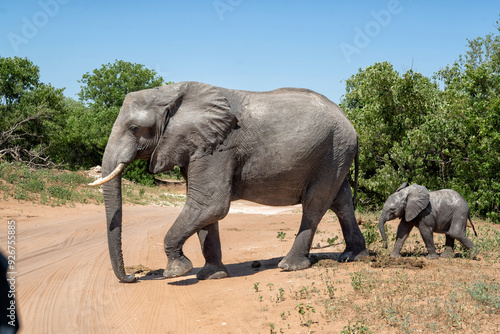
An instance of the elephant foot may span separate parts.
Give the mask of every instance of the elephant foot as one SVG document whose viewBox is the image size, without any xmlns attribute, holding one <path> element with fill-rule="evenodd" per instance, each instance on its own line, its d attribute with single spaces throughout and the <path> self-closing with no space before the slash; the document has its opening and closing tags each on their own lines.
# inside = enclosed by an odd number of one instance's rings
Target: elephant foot
<svg viewBox="0 0 500 334">
<path fill-rule="evenodd" d="M 364 248 L 364 250 L 357 252 L 345 250 L 339 257 L 338 261 L 341 262 L 361 261 L 368 256 L 369 256 L 368 250 Z"/>
<path fill-rule="evenodd" d="M 170 278 L 182 276 L 189 272 L 193 267 L 192 263 L 191 262 L 187 257 L 183 256 L 182 257 L 173 259 L 169 259 L 166 269 L 164 271 L 163 276 L 167 278 Z"/>
<path fill-rule="evenodd" d="M 292 271 L 306 269 L 310 267 L 311 267 L 311 263 L 308 257 L 302 256 L 304 257 L 297 257 L 291 258 L 293 257 L 287 255 L 282 259 L 278 265 L 278 267 L 286 271 Z"/>
<path fill-rule="evenodd" d="M 452 248 L 450 247 L 446 247 L 444 251 L 440 254 L 440 257 L 445 258 L 453 258 L 454 256 L 454 252 Z"/>
<path fill-rule="evenodd" d="M 226 267 L 221 263 L 219 265 L 209 264 L 205 264 L 205 265 L 197 274 L 197 279 L 202 280 L 213 279 L 217 279 L 224 278 L 228 277 L 228 271 Z"/>
<path fill-rule="evenodd" d="M 390 257 L 395 258 L 400 258 L 402 257 L 400 253 L 398 252 L 391 252 L 390 255 Z"/>
<path fill-rule="evenodd" d="M 479 247 L 475 246 L 474 246 L 468 250 L 468 252 L 467 257 L 471 259 L 475 259 L 477 255 L 479 252 Z"/>
<path fill-rule="evenodd" d="M 437 259 L 440 257 L 436 254 L 438 253 L 429 253 L 426 257 L 426 259 L 433 260 Z"/>
</svg>

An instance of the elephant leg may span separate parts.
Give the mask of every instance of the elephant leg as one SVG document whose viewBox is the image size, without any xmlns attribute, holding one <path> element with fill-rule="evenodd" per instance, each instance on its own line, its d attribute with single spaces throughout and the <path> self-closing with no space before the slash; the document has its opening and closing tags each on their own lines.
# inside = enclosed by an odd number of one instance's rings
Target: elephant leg
<svg viewBox="0 0 500 334">
<path fill-rule="evenodd" d="M 359 260 L 369 255 L 366 246 L 364 238 L 358 225 L 356 219 L 353 205 L 351 189 L 347 178 L 345 178 L 342 185 L 337 194 L 330 208 L 334 211 L 338 218 L 341 226 L 345 242 L 346 242 L 346 247 L 343 253 L 339 256 L 339 261 L 348 261 Z"/>
<path fill-rule="evenodd" d="M 433 230 L 431 227 L 427 226 L 422 222 L 421 221 L 419 228 L 420 233 L 428 251 L 428 255 L 425 257 L 428 259 L 438 259 L 439 257 L 436 252 L 435 247 L 433 236 Z"/>
<path fill-rule="evenodd" d="M 165 237 L 164 246 L 168 261 L 167 266 L 164 272 L 164 277 L 175 277 L 184 275 L 192 269 L 192 263 L 183 253 L 182 248 L 186 240 L 195 233 L 206 228 L 201 234 L 203 239 L 203 243 L 206 251 L 211 254 L 210 263 L 217 257 L 213 244 L 220 243 L 218 240 L 218 230 L 213 227 L 208 227 L 224 217 L 227 212 L 229 205 L 223 214 L 214 215 L 215 210 L 208 207 L 201 208 L 198 204 L 193 204 L 191 200 L 191 203 L 185 205 L 181 213 L 167 233 Z M 209 244 L 208 249 L 205 247 Z"/>
<path fill-rule="evenodd" d="M 322 186 L 319 182 L 310 187 L 306 200 L 302 203 L 303 213 L 300 227 L 291 249 L 287 255 L 281 260 L 278 266 L 284 270 L 298 270 L 308 268 L 311 266 L 309 255 L 310 250 L 317 226 L 328 209 L 329 203 L 328 196 L 319 194 L 321 192 L 315 190 Z"/>
<path fill-rule="evenodd" d="M 401 257 L 400 253 L 403 246 L 410 233 L 413 228 L 413 225 L 405 221 L 402 221 L 399 225 L 397 231 L 396 237 L 396 241 L 393 249 L 391 253 L 390 254 L 391 257 Z"/>
<path fill-rule="evenodd" d="M 218 221 L 205 227 L 198 231 L 198 235 L 202 250 L 203 255 L 206 261 L 204 266 L 197 274 L 197 278 L 201 280 L 208 279 L 213 279 L 224 278 L 228 276 L 228 271 L 221 261 L 222 257 L 220 238 L 219 236 Z"/>
<path fill-rule="evenodd" d="M 188 176 L 188 186 L 186 204 L 165 237 L 164 247 L 168 260 L 167 266 L 164 272 L 164 277 L 171 277 L 182 276 L 192 269 L 192 262 L 183 254 L 182 247 L 188 238 L 201 230 L 199 236 L 205 258 L 208 265 L 202 269 L 199 275 L 202 278 L 210 278 L 223 277 L 222 273 L 217 274 L 222 268 L 220 242 L 217 222 L 225 217 L 229 209 L 230 204 L 232 173 L 231 175 L 232 166 L 224 163 L 222 158 L 217 161 L 221 164 L 216 164 L 207 159 L 201 159 L 197 160 L 189 165 Z"/>
<path fill-rule="evenodd" d="M 446 235 L 445 249 L 441 254 L 440 256 L 443 258 L 453 258 L 454 256 L 454 238 L 448 235 Z"/>
<path fill-rule="evenodd" d="M 474 247 L 474 243 L 466 236 L 465 231 L 464 233 L 455 239 L 459 240 L 463 245 L 463 246 L 469 250 L 473 248 Z"/>
<path fill-rule="evenodd" d="M 471 258 L 474 258 L 477 254 L 479 250 L 478 251 L 477 247 L 474 247 L 474 243 L 467 237 L 465 231 L 463 231 L 455 237 L 455 239 L 461 242 L 464 247 L 468 250 L 469 250 L 469 255 L 467 255 Z"/>
<path fill-rule="evenodd" d="M 327 207 L 321 210 L 316 211 L 306 205 L 303 205 L 303 214 L 299 231 L 295 239 L 291 249 L 287 255 L 282 259 L 278 265 L 278 267 L 288 271 L 308 268 L 312 265 L 309 259 L 310 246 L 311 247 L 315 232 L 320 221 L 323 216 L 327 211 Z"/>
<path fill-rule="evenodd" d="M 464 227 L 460 228 L 450 228 L 450 230 L 448 233 L 449 236 L 461 242 L 465 248 L 469 249 L 469 250 L 473 248 L 474 244 L 466 235 L 465 229 L 466 227 L 466 219 L 465 222 L 461 225 Z"/>
</svg>

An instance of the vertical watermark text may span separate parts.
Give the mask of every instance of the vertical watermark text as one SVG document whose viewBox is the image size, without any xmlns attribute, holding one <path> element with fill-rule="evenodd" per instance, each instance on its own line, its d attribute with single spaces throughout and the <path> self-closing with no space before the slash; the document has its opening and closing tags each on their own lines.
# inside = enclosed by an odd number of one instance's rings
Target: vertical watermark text
<svg viewBox="0 0 500 334">
<path fill-rule="evenodd" d="M 7 243 L 7 252 L 6 256 L 7 260 L 6 276 L 7 282 L 7 298 L 9 301 L 8 306 L 6 310 L 7 322 L 8 325 L 14 327 L 18 327 L 18 317 L 15 296 L 16 298 L 16 280 L 17 276 L 16 261 L 16 248 L 17 244 L 16 225 L 16 220 L 8 220 Z"/>
</svg>

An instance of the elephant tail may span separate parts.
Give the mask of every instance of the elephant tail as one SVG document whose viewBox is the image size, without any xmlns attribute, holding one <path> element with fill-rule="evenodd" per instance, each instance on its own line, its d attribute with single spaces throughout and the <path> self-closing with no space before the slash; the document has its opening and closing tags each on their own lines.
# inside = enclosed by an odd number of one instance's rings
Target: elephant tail
<svg viewBox="0 0 500 334">
<path fill-rule="evenodd" d="M 355 171 L 353 193 L 353 205 L 354 209 L 356 209 L 357 203 L 357 188 L 358 184 L 359 168 L 359 147 L 357 142 L 357 146 L 355 158 Z"/>
<path fill-rule="evenodd" d="M 474 226 L 470 217 L 470 212 L 468 215 L 468 220 L 469 220 L 472 227 L 475 235 L 476 237 L 478 236 Z"/>
</svg>

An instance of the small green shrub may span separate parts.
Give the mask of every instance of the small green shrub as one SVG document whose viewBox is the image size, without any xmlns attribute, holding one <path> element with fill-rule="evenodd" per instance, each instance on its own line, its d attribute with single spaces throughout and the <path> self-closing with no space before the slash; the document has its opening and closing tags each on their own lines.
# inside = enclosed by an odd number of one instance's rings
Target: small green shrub
<svg viewBox="0 0 500 334">
<path fill-rule="evenodd" d="M 12 173 L 5 175 L 4 179 L 9 183 L 14 184 L 18 183 L 19 179 L 19 175 Z"/>
<path fill-rule="evenodd" d="M 23 183 L 23 186 L 26 187 L 26 190 L 33 192 L 39 193 L 45 190 L 45 182 L 41 181 L 43 180 L 35 179 L 30 179 Z"/>
<path fill-rule="evenodd" d="M 332 246 L 336 244 L 335 243 L 339 237 L 338 235 L 335 235 L 331 238 L 327 238 L 327 243 Z"/>
<path fill-rule="evenodd" d="M 367 221 L 363 223 L 363 228 L 362 233 L 364 237 L 367 246 L 371 245 L 372 244 L 376 241 L 378 237 L 378 233 L 377 233 L 375 224 L 373 224 L 371 220 Z"/>
<path fill-rule="evenodd" d="M 51 176 L 51 180 L 55 182 L 60 182 L 66 185 L 78 185 L 87 184 L 94 180 L 86 176 L 79 174 L 75 172 L 70 172 L 72 173 L 61 173 L 55 174 Z"/>
<path fill-rule="evenodd" d="M 472 284 L 472 287 L 468 288 L 467 287 L 467 291 L 471 297 L 480 303 L 493 308 L 500 309 L 500 284 L 493 282 L 489 283 L 485 281 L 477 281 Z"/>
<path fill-rule="evenodd" d="M 285 237 L 286 237 L 286 233 L 282 231 L 278 231 L 280 232 L 277 232 L 277 237 L 280 241 L 284 241 Z"/>
<path fill-rule="evenodd" d="M 359 272 L 354 272 L 350 274 L 351 278 L 351 285 L 354 289 L 355 291 L 359 291 L 362 289 L 364 280 L 365 280 L 363 273 Z"/>
<path fill-rule="evenodd" d="M 28 200 L 29 196 L 27 191 L 24 189 L 17 189 L 19 190 L 15 192 L 14 197 L 15 199 L 20 200 L 24 200 L 22 201 Z"/>
<path fill-rule="evenodd" d="M 6 175 L 10 173 L 8 172 L 11 171 L 11 164 L 5 161 L 0 163 L 0 178 L 1 178 L 5 179 Z"/>
<path fill-rule="evenodd" d="M 314 313 L 316 312 L 315 308 L 311 305 L 309 305 L 302 303 L 298 303 L 296 307 L 293 309 L 296 309 L 300 316 L 304 325 L 310 328 L 313 322 L 310 318 L 310 313 Z"/>
<path fill-rule="evenodd" d="M 72 192 L 66 188 L 58 185 L 54 185 L 47 188 L 48 191 L 51 197 L 66 201 L 68 201 L 72 199 Z"/>
<path fill-rule="evenodd" d="M 343 334 L 366 334 L 373 333 L 369 328 L 369 327 L 364 324 L 364 321 L 358 322 L 360 321 L 356 321 L 356 323 L 352 325 L 350 321 L 348 321 L 348 323 L 340 333 Z"/>
</svg>

